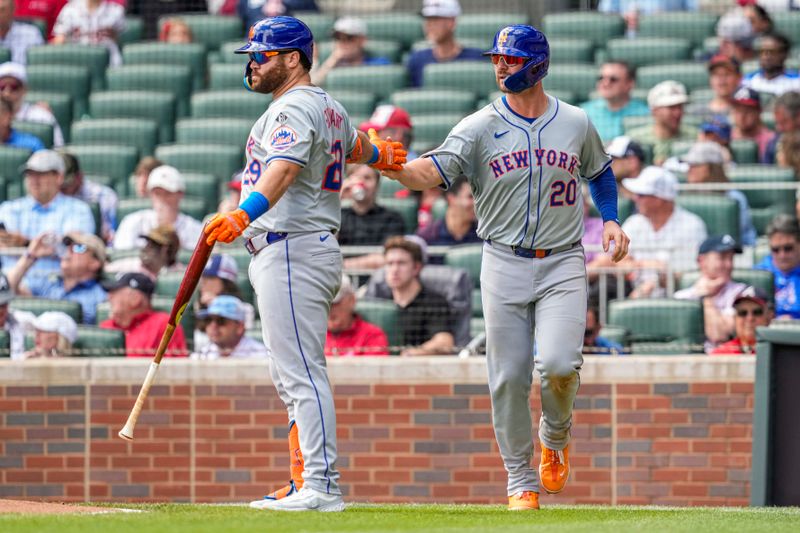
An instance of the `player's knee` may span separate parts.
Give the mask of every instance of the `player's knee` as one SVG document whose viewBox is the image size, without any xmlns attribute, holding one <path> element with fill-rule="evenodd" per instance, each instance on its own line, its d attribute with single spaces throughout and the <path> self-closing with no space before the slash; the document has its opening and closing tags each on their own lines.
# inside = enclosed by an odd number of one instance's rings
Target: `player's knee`
<svg viewBox="0 0 800 533">
<path fill-rule="evenodd" d="M 539 371 L 543 378 L 560 381 L 568 381 L 572 379 L 577 379 L 581 362 L 562 357 L 552 357 L 541 360 L 537 366 Z"/>
<path fill-rule="evenodd" d="M 525 372 L 505 372 L 490 381 L 491 394 L 493 398 L 504 397 L 510 394 L 515 394 L 522 393 L 527 397 L 530 391 L 533 379 L 529 376 L 525 376 Z"/>
</svg>

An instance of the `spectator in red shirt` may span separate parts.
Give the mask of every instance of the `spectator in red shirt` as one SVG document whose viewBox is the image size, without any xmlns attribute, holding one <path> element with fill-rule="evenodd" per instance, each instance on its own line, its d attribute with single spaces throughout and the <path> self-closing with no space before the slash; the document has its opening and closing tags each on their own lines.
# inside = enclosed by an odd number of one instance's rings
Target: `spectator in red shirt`
<svg viewBox="0 0 800 533">
<path fill-rule="evenodd" d="M 47 35 L 44 36 L 48 39 L 52 36 L 52 30 L 58 15 L 68 0 L 15 0 L 15 6 L 14 17 L 23 19 L 36 18 L 40 18 L 46 20 L 46 29 Z"/>
<path fill-rule="evenodd" d="M 328 329 L 326 338 L 325 351 L 326 356 L 389 356 L 387 336 L 381 328 L 364 320 L 354 311 L 356 302 L 355 292 L 347 275 L 343 275 L 342 284 L 332 304 L 328 320 Z"/>
<path fill-rule="evenodd" d="M 749 286 L 744 289 L 736 298 L 734 302 L 735 316 L 735 338 L 717 347 L 710 352 L 711 355 L 755 354 L 756 342 L 756 328 L 762 326 L 768 326 L 773 318 L 773 311 L 767 294 L 757 287 Z"/>
<path fill-rule="evenodd" d="M 111 310 L 110 318 L 100 323 L 100 327 L 110 329 L 119 329 L 125 331 L 127 357 L 151 357 L 155 352 L 168 323 L 169 315 L 163 312 L 154 311 L 151 306 L 151 297 L 155 289 L 154 283 L 147 275 L 140 273 L 121 273 L 113 280 L 104 284 L 104 288 L 108 291 Z M 165 356 L 188 356 L 187 347 L 182 327 L 178 325 L 168 346 Z"/>
</svg>

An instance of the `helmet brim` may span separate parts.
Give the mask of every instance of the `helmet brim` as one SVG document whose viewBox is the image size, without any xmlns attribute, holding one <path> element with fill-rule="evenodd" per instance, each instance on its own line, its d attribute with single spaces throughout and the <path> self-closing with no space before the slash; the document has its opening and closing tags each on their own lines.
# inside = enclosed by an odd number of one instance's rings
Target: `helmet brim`
<svg viewBox="0 0 800 533">
<path fill-rule="evenodd" d="M 269 51 L 274 49 L 266 45 L 259 43 L 249 42 L 241 47 L 233 51 L 238 54 L 244 54 L 252 52 L 256 52 Z"/>
</svg>

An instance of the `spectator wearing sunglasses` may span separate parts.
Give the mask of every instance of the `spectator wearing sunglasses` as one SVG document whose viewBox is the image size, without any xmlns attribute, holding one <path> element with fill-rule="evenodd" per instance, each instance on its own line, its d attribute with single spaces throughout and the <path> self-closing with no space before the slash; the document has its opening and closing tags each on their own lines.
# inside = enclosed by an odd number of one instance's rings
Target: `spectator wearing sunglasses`
<svg viewBox="0 0 800 533">
<path fill-rule="evenodd" d="M 391 63 L 386 57 L 374 57 L 366 50 L 367 34 L 367 27 L 365 22 L 359 18 L 345 17 L 337 20 L 334 25 L 332 35 L 333 47 L 329 56 L 316 68 L 312 69 L 311 74 L 313 83 L 317 85 L 323 84 L 328 74 L 335 68 L 349 66 L 385 65 Z"/>
<path fill-rule="evenodd" d="M 646 116 L 651 112 L 644 101 L 632 98 L 632 92 L 635 86 L 635 69 L 627 63 L 622 61 L 611 61 L 603 64 L 600 69 L 596 84 L 596 90 L 598 97 L 579 106 L 585 110 L 590 120 L 595 126 L 603 141 L 608 142 L 624 133 L 623 118 L 631 116 Z"/>
<path fill-rule="evenodd" d="M 108 296 L 99 281 L 106 259 L 105 245 L 99 237 L 91 234 L 72 232 L 64 236 L 61 242 L 61 246 L 54 249 L 50 234 L 43 234 L 33 239 L 27 249 L 26 253 L 8 273 L 9 282 L 13 290 L 19 294 L 51 299 L 75 301 L 81 304 L 83 323 L 90 324 L 96 323 L 96 308 L 98 304 L 107 300 Z M 44 277 L 33 277 L 26 283 L 21 283 L 25 274 L 35 262 L 42 258 L 50 256 L 60 251 L 60 272 Z"/>
<path fill-rule="evenodd" d="M 210 342 L 199 351 L 191 354 L 191 359 L 208 360 L 224 358 L 256 358 L 263 359 L 268 357 L 268 352 L 263 342 L 245 336 L 245 323 L 247 311 L 242 301 L 234 296 L 228 295 L 221 295 L 212 300 L 208 308 L 198 313 L 198 318 L 205 322 L 205 332 Z"/>
<path fill-rule="evenodd" d="M 775 291 L 775 314 L 776 318 L 800 319 L 800 224 L 797 219 L 790 215 L 780 214 L 771 221 L 767 228 L 769 246 L 771 253 L 754 267 L 774 273 Z"/>
<path fill-rule="evenodd" d="M 47 124 L 53 127 L 53 144 L 56 148 L 64 145 L 64 139 L 62 131 L 54 115 L 46 104 L 33 103 L 24 101 L 28 91 L 26 68 L 22 65 L 10 62 L 0 64 L 0 97 L 10 103 L 13 111 L 13 120 Z"/>
<path fill-rule="evenodd" d="M 734 300 L 735 337 L 731 340 L 722 344 L 711 351 L 710 355 L 724 355 L 745 354 L 754 355 L 756 348 L 756 328 L 770 325 L 773 317 L 773 312 L 768 295 L 761 289 L 749 285 Z"/>
</svg>

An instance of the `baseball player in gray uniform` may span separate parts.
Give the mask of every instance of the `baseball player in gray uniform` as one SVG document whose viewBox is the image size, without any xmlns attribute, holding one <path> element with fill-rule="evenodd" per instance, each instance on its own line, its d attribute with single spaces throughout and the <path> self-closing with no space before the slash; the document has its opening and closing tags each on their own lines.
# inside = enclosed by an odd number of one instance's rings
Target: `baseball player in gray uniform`
<svg viewBox="0 0 800 533">
<path fill-rule="evenodd" d="M 490 52 L 497 82 L 504 95 L 457 124 L 441 146 L 406 165 L 402 170 L 383 173 L 416 191 L 440 185 L 445 188 L 462 173 L 469 180 L 474 194 L 479 236 L 485 240 L 480 281 L 487 338 L 487 363 L 495 433 L 508 476 L 509 510 L 539 509 L 537 473 L 530 465 L 534 447 L 529 399 L 534 368 L 540 373 L 542 414 L 537 430 L 542 450 L 538 476 L 544 489 L 553 494 L 563 489 L 569 474 L 569 444 L 573 402 L 578 389 L 587 301 L 587 284 L 582 245 L 583 221 L 580 178 L 588 179 L 592 196 L 604 220 L 603 247 L 607 252 L 614 241 L 613 258 L 617 262 L 626 255 L 629 241 L 617 222 L 616 182 L 598 134 L 583 111 L 544 93 L 541 83 L 549 64 L 549 48 L 545 35 L 529 25 L 513 25 L 498 31 Z"/>
<path fill-rule="evenodd" d="M 205 228 L 208 242 L 230 242 L 242 235 L 252 257 L 248 274 L 257 296 L 264 340 L 271 353 L 273 381 L 287 407 L 291 427 L 296 428 L 303 460 L 302 483 L 292 484 L 291 489 L 251 503 L 251 507 L 270 510 L 299 511 L 340 511 L 345 508 L 338 483 L 335 410 L 323 352 L 329 308 L 341 282 L 342 257 L 335 234 L 340 224 L 340 192 L 345 162 L 367 163 L 379 169 L 401 169 L 407 155 L 400 144 L 380 140 L 373 131 L 369 136 L 354 129 L 344 108 L 321 89 L 310 84 L 309 72 L 313 55 L 313 37 L 307 26 L 293 17 L 274 17 L 261 20 L 250 29 L 248 43 L 236 52 L 249 54 L 244 83 L 251 90 L 274 95 L 272 104 L 253 126 L 246 147 L 247 164 L 242 179 L 242 200 L 238 210 L 216 214 Z"/>
</svg>

